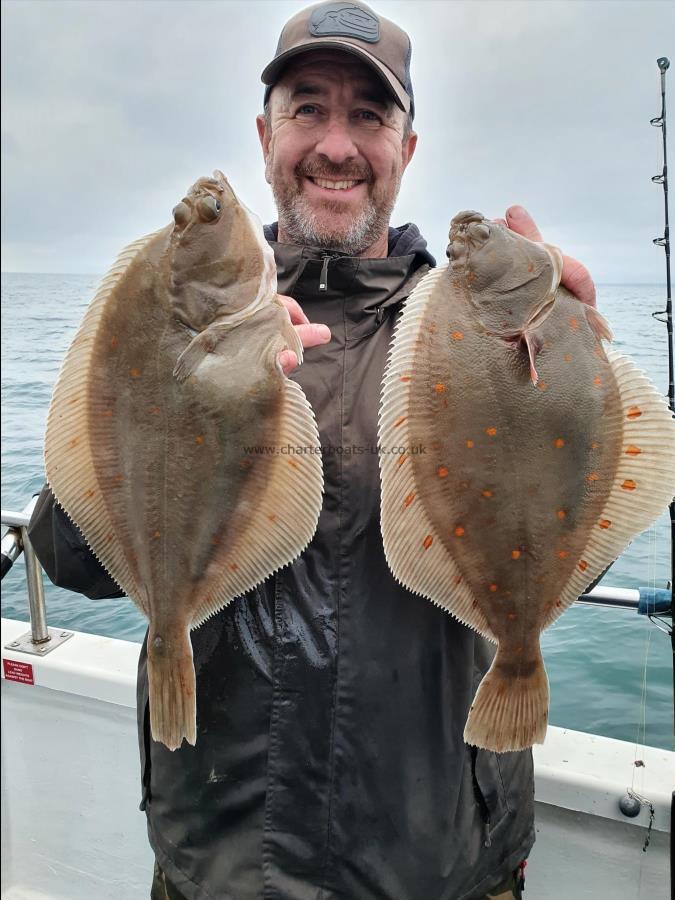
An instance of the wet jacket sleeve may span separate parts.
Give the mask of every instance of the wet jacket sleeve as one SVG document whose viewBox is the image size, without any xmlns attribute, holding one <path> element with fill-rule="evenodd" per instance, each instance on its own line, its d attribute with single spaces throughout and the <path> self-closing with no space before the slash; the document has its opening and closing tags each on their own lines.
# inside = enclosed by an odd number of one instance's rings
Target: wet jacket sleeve
<svg viewBox="0 0 675 900">
<path fill-rule="evenodd" d="M 37 556 L 48 577 L 54 584 L 83 594 L 92 599 L 121 597 L 125 594 L 101 565 L 87 545 L 81 533 L 57 504 L 49 487 L 45 484 L 40 494 L 28 527 L 28 534 Z"/>
</svg>

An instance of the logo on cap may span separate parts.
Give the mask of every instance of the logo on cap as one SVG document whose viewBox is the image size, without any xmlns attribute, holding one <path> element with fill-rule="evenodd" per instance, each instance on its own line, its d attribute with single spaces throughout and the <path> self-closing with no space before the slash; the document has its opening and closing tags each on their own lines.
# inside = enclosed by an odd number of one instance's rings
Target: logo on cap
<svg viewBox="0 0 675 900">
<path fill-rule="evenodd" d="M 340 2 L 325 4 L 313 11 L 309 25 L 309 32 L 314 36 L 339 36 L 355 38 L 370 43 L 377 43 L 380 37 L 379 22 L 376 16 L 359 6 L 352 3 Z"/>
</svg>

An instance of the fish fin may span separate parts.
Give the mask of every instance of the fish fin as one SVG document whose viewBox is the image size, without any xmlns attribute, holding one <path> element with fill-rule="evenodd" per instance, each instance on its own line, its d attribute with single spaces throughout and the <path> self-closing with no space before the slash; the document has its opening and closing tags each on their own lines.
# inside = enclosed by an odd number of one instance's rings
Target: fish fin
<svg viewBox="0 0 675 900">
<path fill-rule="evenodd" d="M 587 321 L 590 327 L 598 340 L 605 340 L 611 342 L 613 339 L 613 334 L 609 325 L 605 318 L 601 315 L 595 307 L 584 304 Z"/>
<path fill-rule="evenodd" d="M 461 571 L 436 532 L 421 503 L 410 502 L 404 517 L 399 514 L 405 498 L 417 496 L 418 491 L 413 466 L 399 463 L 399 456 L 385 452 L 379 457 L 381 477 L 381 525 L 386 559 L 395 579 L 409 590 L 425 597 L 492 641 L 496 639 L 468 584 L 463 580 Z M 405 303 L 404 312 L 397 325 L 383 381 L 380 407 L 378 444 L 383 447 L 402 446 L 409 449 L 411 442 L 407 419 L 410 407 L 410 380 L 400 380 L 412 370 L 415 348 L 429 298 L 438 282 L 447 275 L 446 266 L 434 269 L 419 282 Z"/>
<path fill-rule="evenodd" d="M 210 325 L 192 339 L 184 351 L 179 355 L 173 371 L 173 376 L 181 383 L 191 376 L 208 355 L 215 352 L 218 344 L 222 338 L 236 326 L 219 323 Z"/>
<path fill-rule="evenodd" d="M 542 628 L 548 627 L 623 551 L 631 540 L 651 525 L 666 508 L 675 494 L 675 421 L 664 397 L 632 360 L 612 350 L 607 350 L 607 356 L 620 393 L 621 411 L 617 416 L 606 418 L 602 425 L 606 435 L 619 432 L 622 449 L 609 495 L 596 525 L 592 528 L 588 543 L 556 603 L 551 606 L 543 622 Z"/>
<path fill-rule="evenodd" d="M 151 734 L 154 740 L 162 742 L 172 751 L 180 747 L 184 738 L 194 746 L 196 741 L 196 681 L 191 642 L 188 627 L 179 633 L 175 631 L 173 640 L 158 636 L 156 628 L 151 627 L 147 644 L 147 661 Z"/>
<path fill-rule="evenodd" d="M 99 327 L 108 300 L 131 264 L 141 252 L 164 228 L 135 241 L 121 251 L 110 270 L 102 280 L 63 361 L 54 389 L 48 413 L 44 449 L 46 477 L 56 500 L 83 535 L 85 541 L 101 564 L 126 593 L 134 598 L 145 613 L 144 597 L 138 588 L 137 580 L 122 549 L 122 544 L 100 490 L 88 435 L 91 411 L 87 402 L 87 386 L 90 367 L 94 361 L 93 353 Z M 110 419 L 100 419 L 100 428 L 110 427 Z"/>
<path fill-rule="evenodd" d="M 195 610 L 192 623 L 194 628 L 224 607 L 231 599 L 244 593 L 300 555 L 314 535 L 322 505 L 323 479 L 319 435 L 313 411 L 300 386 L 292 380 L 282 377 L 284 396 L 277 447 L 302 447 L 304 452 L 294 455 L 279 453 L 255 455 L 249 475 L 252 487 L 261 498 L 251 512 L 248 526 L 233 544 L 217 549 L 210 567 L 213 572 L 203 592 L 204 600 Z"/>
<path fill-rule="evenodd" d="M 465 743 L 496 752 L 503 752 L 521 750 L 544 741 L 547 729 L 549 701 L 549 685 L 538 641 L 535 654 L 524 658 L 522 668 L 527 674 L 520 675 L 511 658 L 505 666 L 506 653 L 500 645 L 490 668 L 480 683 L 470 710 L 464 732 Z"/>
<path fill-rule="evenodd" d="M 537 385 L 539 378 L 535 364 L 536 358 L 543 346 L 543 339 L 536 333 L 525 331 L 522 336 L 522 340 L 524 341 L 528 354 L 530 370 L 530 375 L 533 385 Z"/>
</svg>

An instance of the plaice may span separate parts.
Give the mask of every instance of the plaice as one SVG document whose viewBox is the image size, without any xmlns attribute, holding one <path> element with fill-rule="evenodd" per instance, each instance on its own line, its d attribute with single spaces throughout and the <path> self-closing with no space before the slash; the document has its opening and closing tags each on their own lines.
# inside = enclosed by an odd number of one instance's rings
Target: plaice
<svg viewBox="0 0 675 900">
<path fill-rule="evenodd" d="M 559 286 L 562 258 L 556 247 L 530 241 L 470 210 L 452 219 L 447 266 L 430 272 L 410 296 L 397 326 L 384 379 L 378 438 L 382 447 L 403 447 L 405 452 L 381 455 L 381 518 L 385 552 L 393 574 L 402 584 L 442 607 L 499 645 L 494 662 L 480 685 L 466 725 L 465 741 L 495 751 L 518 750 L 545 739 L 550 691 L 540 651 L 540 635 L 665 508 L 675 494 L 675 424 L 664 399 L 629 359 L 603 346 L 612 334 L 601 315 Z"/>
<path fill-rule="evenodd" d="M 189 630 L 293 559 L 307 546 L 316 528 L 322 497 L 322 471 L 315 418 L 299 385 L 285 378 L 276 361 L 279 350 L 289 348 L 302 360 L 302 346 L 277 295 L 274 258 L 257 219 L 240 203 L 224 176 L 217 170 L 212 177 L 199 179 L 174 209 L 174 223 L 126 247 L 102 282 L 63 362 L 50 407 L 45 442 L 46 474 L 55 497 L 82 532 L 98 559 L 149 619 L 148 658 L 151 735 L 172 749 L 197 739 L 195 679 Z M 281 450 L 290 444 L 310 450 L 289 457 Z"/>
</svg>

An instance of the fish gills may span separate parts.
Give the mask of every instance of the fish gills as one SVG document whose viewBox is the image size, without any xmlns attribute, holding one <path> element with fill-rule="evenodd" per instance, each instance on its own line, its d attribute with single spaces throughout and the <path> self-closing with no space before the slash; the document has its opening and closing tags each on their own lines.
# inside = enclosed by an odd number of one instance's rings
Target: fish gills
<svg viewBox="0 0 675 900">
<path fill-rule="evenodd" d="M 302 361 L 302 345 L 276 292 L 276 268 L 260 224 L 238 200 L 221 172 L 199 180 L 175 208 L 173 224 L 127 247 L 102 282 L 63 363 L 49 410 L 45 446 L 46 475 L 56 499 L 83 534 L 96 557 L 149 619 L 148 668 L 151 733 L 171 749 L 197 741 L 196 686 L 189 631 L 299 555 L 314 535 L 322 501 L 322 465 L 318 451 L 288 456 L 279 450 L 289 444 L 318 449 L 319 437 L 313 413 L 299 385 L 285 378 L 276 361 L 279 350 L 292 349 Z"/>
<path fill-rule="evenodd" d="M 382 446 L 424 447 L 424 452 L 381 455 L 381 522 L 386 558 L 395 577 L 407 588 L 426 597 L 498 645 L 495 658 L 478 689 L 464 732 L 467 743 L 495 751 L 517 750 L 545 740 L 550 692 L 540 649 L 540 635 L 664 509 L 675 494 L 675 423 L 664 399 L 631 361 L 601 344 L 612 336 L 603 317 L 558 286 L 563 258 L 555 247 L 533 243 L 469 210 L 452 219 L 448 266 L 431 271 L 409 297 L 396 329 L 383 382 L 378 438 Z"/>
</svg>

